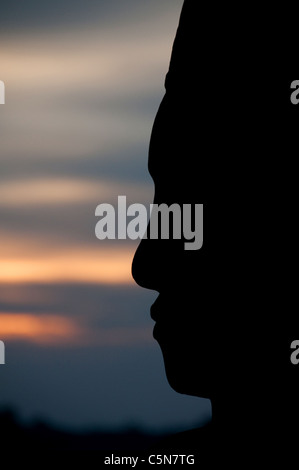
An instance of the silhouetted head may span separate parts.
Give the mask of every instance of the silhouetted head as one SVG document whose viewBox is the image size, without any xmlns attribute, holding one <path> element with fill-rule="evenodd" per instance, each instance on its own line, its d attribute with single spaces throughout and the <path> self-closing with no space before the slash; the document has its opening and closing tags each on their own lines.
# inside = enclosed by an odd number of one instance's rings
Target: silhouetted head
<svg viewBox="0 0 299 470">
<path fill-rule="evenodd" d="M 184 239 L 180 240 L 142 240 L 134 257 L 132 273 L 137 283 L 143 287 L 158 291 L 159 295 L 150 312 L 156 323 L 154 335 L 162 348 L 168 380 L 172 387 L 179 392 L 209 397 L 213 388 L 211 370 L 214 370 L 216 354 L 215 318 L 221 313 L 213 311 L 213 293 L 210 286 L 213 279 L 209 279 L 207 229 L 205 225 L 203 247 L 197 250 L 185 250 Z M 183 210 L 183 204 L 203 204 L 207 196 L 206 163 L 208 149 L 203 148 L 203 140 L 209 139 L 207 135 L 202 136 L 199 121 L 201 92 L 197 83 L 199 71 L 192 59 L 196 49 L 196 27 L 189 13 L 186 2 L 183 11 L 171 61 L 170 69 L 166 79 L 166 94 L 161 104 L 155 120 L 150 144 L 149 159 L 149 170 L 155 185 L 154 204 L 179 204 Z"/>
<path fill-rule="evenodd" d="M 241 108 L 241 83 L 234 79 L 248 64 L 239 60 L 239 55 L 234 51 L 227 57 L 219 42 L 207 50 L 199 30 L 195 1 L 185 1 L 166 82 L 166 92 L 156 117 L 151 138 L 149 156 L 149 170 L 155 185 L 155 204 L 204 204 L 204 245 L 198 250 L 185 250 L 184 240 L 142 240 L 135 254 L 132 271 L 136 282 L 143 287 L 157 291 L 159 295 L 151 310 L 152 316 L 156 323 L 154 335 L 161 347 L 169 383 L 178 392 L 224 401 L 249 412 L 269 414 L 275 420 L 286 409 L 288 401 L 294 403 L 297 378 L 290 360 L 290 346 L 295 332 L 290 323 L 294 317 L 285 312 L 285 285 L 280 280 L 283 263 L 273 237 L 275 213 L 264 193 L 267 165 L 262 163 L 261 154 L 256 150 L 259 145 L 262 153 L 268 148 L 270 131 L 284 129 L 281 116 L 285 115 L 280 103 L 274 105 L 267 101 L 256 76 L 256 69 L 266 78 L 258 54 L 252 56 L 255 61 L 247 72 L 251 85 L 247 92 L 246 107 Z M 223 71 L 221 102 L 217 90 L 219 83 L 218 70 Z M 278 79 L 272 86 L 269 96 L 273 96 L 274 85 L 281 84 Z M 224 77 L 225 64 L 229 69 Z M 254 133 L 250 125 L 255 122 Z M 274 313 L 277 308 L 281 314 Z"/>
</svg>

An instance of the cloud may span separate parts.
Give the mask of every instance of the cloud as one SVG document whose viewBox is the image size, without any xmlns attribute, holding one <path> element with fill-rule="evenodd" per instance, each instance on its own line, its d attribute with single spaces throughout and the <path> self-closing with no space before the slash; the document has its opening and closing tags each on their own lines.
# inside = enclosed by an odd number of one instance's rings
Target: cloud
<svg viewBox="0 0 299 470">
<path fill-rule="evenodd" d="M 65 0 L 62 2 L 58 0 L 54 0 L 45 3 L 38 0 L 28 0 L 25 2 L 20 2 L 13 9 L 10 0 L 2 0 L 1 5 L 1 12 L 0 23 L 2 32 L 13 31 L 16 35 L 20 30 L 23 34 L 27 31 L 31 33 L 34 31 L 55 30 L 56 31 L 63 28 L 68 28 L 69 25 L 96 24 L 100 27 L 107 27 L 112 24 L 124 24 L 129 25 L 135 22 L 141 22 L 150 21 L 159 15 L 163 15 L 167 11 L 180 10 L 183 0 L 173 0 L 170 2 L 167 0 L 135 0 L 96 0 Z"/>
<path fill-rule="evenodd" d="M 0 182 L 0 214 L 1 222 L 0 237 L 1 241 L 0 252 L 0 261 L 9 252 L 19 256 L 33 259 L 36 252 L 45 253 L 55 250 L 60 254 L 65 248 L 68 252 L 71 248 L 74 255 L 74 261 L 81 259 L 80 252 L 85 249 L 92 249 L 98 257 L 103 250 L 119 252 L 122 248 L 132 250 L 132 246 L 137 246 L 138 242 L 113 240 L 107 248 L 107 242 L 98 240 L 95 235 L 95 226 L 99 218 L 95 216 L 95 208 L 102 203 L 111 203 L 117 212 L 118 196 L 123 195 L 127 197 L 127 207 L 133 203 L 142 203 L 148 208 L 153 199 L 153 185 L 136 182 L 128 183 L 120 179 L 116 180 L 69 177 L 54 177 L 32 178 L 29 174 L 27 178 L 8 179 Z"/>
<path fill-rule="evenodd" d="M 65 283 L 35 283 L 31 284 L 13 283 L 0 284 L 0 311 L 7 312 L 31 313 L 38 316 L 47 314 L 63 315 L 72 319 L 77 318 L 88 324 L 91 329 L 123 327 L 140 327 L 151 326 L 152 322 L 149 312 L 149 308 L 157 296 L 155 292 L 139 288 L 133 281 L 129 284 L 111 284 Z"/>
<path fill-rule="evenodd" d="M 163 92 L 163 81 L 170 55 L 171 35 L 159 24 L 153 35 L 150 24 L 145 24 L 142 31 L 136 31 L 136 27 L 113 32 L 107 28 L 103 31 L 93 28 L 70 29 L 67 33 L 48 33 L 37 36 L 14 36 L 8 40 L 1 52 L 2 78 L 6 84 L 6 104 L 2 110 L 2 123 L 0 132 L 2 168 L 0 180 L 13 180 L 54 177 L 75 178 L 87 177 L 93 179 L 116 178 L 120 180 L 146 182 L 150 181 L 146 171 L 148 146 L 153 120 Z"/>
<path fill-rule="evenodd" d="M 70 282 L 110 284 L 127 284 L 132 281 L 131 270 L 131 263 L 133 255 L 133 248 L 121 248 L 113 246 L 109 249 L 105 248 L 101 249 L 90 248 L 83 246 L 59 249 L 44 245 L 44 252 L 38 250 L 34 245 L 32 250 L 28 246 L 22 245 L 17 252 L 11 243 L 8 252 L 2 245 L 1 261 L 0 282 L 5 283 L 29 283 Z"/>
<path fill-rule="evenodd" d="M 16 313 L 4 313 L 0 312 L 0 335 L 5 341 L 16 340 L 26 340 L 41 344 L 56 344 L 62 342 L 67 342 L 76 338 L 80 334 L 80 330 L 76 324 L 71 319 L 56 315 L 39 317 L 30 314 Z"/>
<path fill-rule="evenodd" d="M 138 42 L 135 36 L 124 38 L 120 36 L 101 38 L 97 32 L 88 30 L 59 39 L 53 35 L 37 40 L 29 39 L 14 43 L 9 43 L 1 54 L 2 72 L 1 78 L 6 82 L 6 103 L 3 123 L 1 127 L 1 138 L 2 154 L 8 165 L 8 159 L 19 160 L 36 157 L 40 166 L 45 159 L 72 159 L 85 158 L 96 154 L 101 161 L 117 153 L 119 159 L 132 147 L 143 145 L 145 155 L 155 110 L 163 92 L 163 82 L 170 54 L 167 36 L 161 31 L 151 39 L 144 31 Z M 157 89 L 161 90 L 158 97 Z"/>
<path fill-rule="evenodd" d="M 151 188 L 143 185 L 137 184 L 129 186 L 120 181 L 94 181 L 86 179 L 72 178 L 34 178 L 36 179 L 6 181 L 1 183 L 0 188 L 0 207 L 21 209 L 25 207 L 50 206 L 65 206 L 73 204 L 82 204 L 89 202 L 96 204 L 103 202 L 117 201 L 117 195 L 126 195 L 128 199 L 137 202 L 143 201 L 151 197 L 152 192 Z"/>
<path fill-rule="evenodd" d="M 50 179 L 43 178 L 24 181 L 3 182 L 0 187 L 0 206 L 10 207 L 37 206 L 68 204 L 72 203 L 89 201 L 104 193 L 107 195 L 107 183 L 102 184 L 98 184 L 88 181 L 84 181 L 77 179 Z"/>
<path fill-rule="evenodd" d="M 43 315 L 39 316 L 30 313 L 0 312 L 0 336 L 2 340 L 10 342 L 15 341 L 24 341 L 46 346 L 56 346 L 60 344 L 67 346 L 83 346 L 83 345 L 104 347 L 127 346 L 134 347 L 138 345 L 152 344 L 152 329 L 148 327 L 125 327 L 101 328 L 93 329 L 79 321 L 62 315 Z"/>
</svg>

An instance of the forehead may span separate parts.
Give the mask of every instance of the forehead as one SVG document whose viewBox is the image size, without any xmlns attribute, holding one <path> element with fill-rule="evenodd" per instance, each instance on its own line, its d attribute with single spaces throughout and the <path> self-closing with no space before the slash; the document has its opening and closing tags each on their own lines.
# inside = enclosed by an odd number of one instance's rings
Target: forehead
<svg viewBox="0 0 299 470">
<path fill-rule="evenodd" d="M 166 93 L 158 111 L 154 124 L 151 137 L 149 152 L 148 168 L 155 184 L 156 191 L 165 198 L 169 197 L 186 198 L 192 202 L 200 202 L 205 195 L 207 183 L 207 167 L 208 157 L 206 145 L 206 132 L 200 125 L 197 117 L 190 107 L 190 103 L 194 102 L 189 95 L 188 102 L 177 100 L 175 93 Z"/>
</svg>

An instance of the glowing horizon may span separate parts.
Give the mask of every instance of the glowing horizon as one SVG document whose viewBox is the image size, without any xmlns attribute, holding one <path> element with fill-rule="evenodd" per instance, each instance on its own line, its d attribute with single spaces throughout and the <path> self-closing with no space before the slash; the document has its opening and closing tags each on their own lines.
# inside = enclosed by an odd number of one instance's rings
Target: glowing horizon
<svg viewBox="0 0 299 470">
<path fill-rule="evenodd" d="M 136 346 L 136 344 L 152 344 L 152 329 L 149 327 L 124 327 L 102 328 L 94 329 L 80 320 L 67 317 L 65 315 L 51 314 L 45 314 L 41 315 L 29 313 L 0 312 L 0 339 L 6 341 L 24 341 L 35 344 L 49 346 L 65 345 L 68 346 L 88 345 L 107 346 Z"/>
<path fill-rule="evenodd" d="M 24 254 L 18 257 L 8 257 L 1 260 L 0 282 L 5 284 L 10 283 L 26 284 L 29 283 L 61 283 L 78 282 L 82 283 L 117 284 L 129 284 L 132 282 L 131 269 L 131 265 L 134 249 L 130 249 L 114 250 L 110 249 L 106 251 L 94 249 L 89 250 L 80 248 L 76 251 L 64 252 L 59 252 L 47 254 L 36 254 L 32 256 Z"/>
<path fill-rule="evenodd" d="M 0 335 L 2 339 L 6 341 L 11 339 L 18 340 L 23 339 L 36 343 L 54 343 L 67 341 L 76 338 L 80 333 L 78 326 L 70 319 L 62 316 L 54 315 L 46 315 L 39 317 L 32 314 L 14 313 L 0 313 Z"/>
</svg>

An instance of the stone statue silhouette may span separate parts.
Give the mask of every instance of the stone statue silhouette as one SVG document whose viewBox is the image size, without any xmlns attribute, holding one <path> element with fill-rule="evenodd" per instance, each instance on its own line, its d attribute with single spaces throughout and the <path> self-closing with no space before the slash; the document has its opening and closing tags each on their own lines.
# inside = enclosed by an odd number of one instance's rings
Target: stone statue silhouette
<svg viewBox="0 0 299 470">
<path fill-rule="evenodd" d="M 296 316 L 291 305 L 294 281 L 286 261 L 290 247 L 279 245 L 285 240 L 282 229 L 292 211 L 291 203 L 282 208 L 276 201 L 287 197 L 284 184 L 290 181 L 289 196 L 294 196 L 294 176 L 287 171 L 293 152 L 293 140 L 287 140 L 295 120 L 289 97 L 289 85 L 297 76 L 282 75 L 276 63 L 288 63 L 286 55 L 278 53 L 272 29 L 263 17 L 243 9 L 249 23 L 237 19 L 224 5 L 209 11 L 195 0 L 185 0 L 165 82 L 166 92 L 154 122 L 150 144 L 148 168 L 155 185 L 154 204 L 204 203 L 204 246 L 196 251 L 185 251 L 183 240 L 142 240 L 135 254 L 132 267 L 133 277 L 140 286 L 157 291 L 159 295 L 150 312 L 155 323 L 154 336 L 161 348 L 169 383 L 177 392 L 208 398 L 212 404 L 212 421 L 204 428 L 183 434 L 167 444 L 174 450 L 179 448 L 197 451 L 201 461 L 237 462 L 239 466 L 251 458 L 257 463 L 285 462 L 296 446 L 298 410 L 298 370 L 290 361 L 290 344 L 298 333 Z M 275 151 L 286 158 L 287 166 L 273 162 Z M 269 46 L 269 34 L 273 41 Z"/>
</svg>

